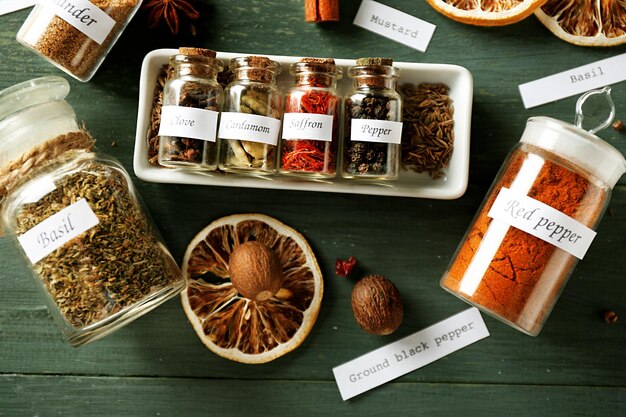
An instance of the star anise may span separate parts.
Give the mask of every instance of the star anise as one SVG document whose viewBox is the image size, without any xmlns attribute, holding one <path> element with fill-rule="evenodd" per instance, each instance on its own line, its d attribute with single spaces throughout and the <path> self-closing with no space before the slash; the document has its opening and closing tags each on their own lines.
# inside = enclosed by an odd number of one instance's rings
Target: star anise
<svg viewBox="0 0 626 417">
<path fill-rule="evenodd" d="M 179 31 L 180 27 L 180 18 L 179 14 L 190 20 L 196 20 L 201 16 L 193 5 L 196 0 L 149 0 L 141 6 L 141 9 L 148 11 L 149 27 L 154 28 L 158 27 L 164 18 L 171 32 L 176 35 Z M 192 33 L 195 33 L 195 29 L 192 23 L 191 28 Z"/>
</svg>

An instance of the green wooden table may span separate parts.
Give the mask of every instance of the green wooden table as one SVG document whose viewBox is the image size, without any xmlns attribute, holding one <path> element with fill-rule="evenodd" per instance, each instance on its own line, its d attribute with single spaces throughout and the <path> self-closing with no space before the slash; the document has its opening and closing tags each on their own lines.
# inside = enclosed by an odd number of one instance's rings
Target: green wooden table
<svg viewBox="0 0 626 417">
<path fill-rule="evenodd" d="M 191 238 L 213 219 L 232 213 L 259 212 L 274 216 L 302 232 L 311 243 L 324 274 L 325 294 L 319 319 L 305 343 L 295 351 L 267 365 L 241 365 L 215 356 L 201 344 L 188 322 L 177 298 L 102 340 L 77 350 L 66 344 L 48 314 L 35 283 L 6 240 L 0 240 L 0 416 L 383 416 L 626 416 L 626 285 L 623 265 L 626 254 L 626 177 L 615 189 L 610 208 L 584 261 L 580 263 L 540 336 L 533 339 L 485 316 L 491 337 L 352 400 L 342 402 L 332 375 L 333 367 L 465 309 L 467 305 L 439 288 L 438 281 L 503 159 L 521 135 L 527 118 L 537 114 L 572 121 L 575 97 L 525 111 L 517 89 L 518 84 L 626 52 L 626 47 L 591 49 L 572 46 L 553 37 L 533 16 L 518 24 L 500 28 L 471 27 L 448 20 L 420 0 L 386 0 L 386 4 L 438 25 L 427 53 L 421 53 L 361 29 L 351 23 L 360 2 L 343 0 L 339 24 L 315 25 L 304 22 L 302 0 L 235 0 L 206 2 L 196 38 L 177 38 L 147 29 L 146 17 L 138 14 L 93 80 L 86 85 L 73 81 L 69 101 L 97 139 L 101 150 L 120 159 L 131 173 L 137 111 L 139 71 L 143 56 L 151 49 L 189 45 L 246 53 L 347 58 L 388 55 L 400 61 L 461 64 L 472 72 L 474 81 L 470 184 L 463 198 L 449 201 L 325 193 L 156 184 L 136 180 L 141 195 L 178 261 Z M 354 322 L 348 301 L 352 285 L 334 274 L 334 259 L 356 256 L 366 271 L 385 274 L 394 280 L 404 297 L 406 309 L 403 325 L 392 337 L 367 336 Z M 0 89 L 40 75 L 63 74 L 16 43 L 13 37 L 27 14 L 27 10 L 0 17 Z M 626 83 L 613 86 L 618 118 L 626 119 Z M 626 153 L 626 135 L 609 128 L 601 135 Z M 622 315 L 617 324 L 605 324 L 601 312 L 609 308 Z"/>
</svg>

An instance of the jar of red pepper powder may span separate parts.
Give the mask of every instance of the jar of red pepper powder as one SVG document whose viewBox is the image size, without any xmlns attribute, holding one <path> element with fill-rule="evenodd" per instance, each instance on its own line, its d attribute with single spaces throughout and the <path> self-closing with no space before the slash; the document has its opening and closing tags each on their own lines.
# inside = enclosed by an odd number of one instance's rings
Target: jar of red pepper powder
<svg viewBox="0 0 626 417">
<path fill-rule="evenodd" d="M 522 332 L 534 336 L 539 334 L 578 260 L 583 258 L 596 234 L 595 230 L 608 204 L 612 189 L 626 169 L 626 161 L 619 151 L 598 137 L 576 126 L 547 117 L 534 117 L 529 119 L 520 141 L 508 156 L 441 281 L 443 288 Z"/>
<path fill-rule="evenodd" d="M 312 178 L 333 178 L 336 174 L 336 159 L 338 143 L 339 119 L 341 99 L 337 92 L 337 81 L 342 75 L 342 69 L 335 65 L 334 59 L 312 58 L 305 58 L 291 65 L 290 74 L 295 77 L 295 85 L 286 95 L 281 145 L 280 167 L 279 173 Z"/>
</svg>

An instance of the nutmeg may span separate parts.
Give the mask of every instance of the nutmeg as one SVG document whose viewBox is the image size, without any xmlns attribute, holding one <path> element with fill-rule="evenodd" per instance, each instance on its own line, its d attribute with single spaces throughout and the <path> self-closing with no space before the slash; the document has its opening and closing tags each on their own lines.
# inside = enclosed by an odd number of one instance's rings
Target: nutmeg
<svg viewBox="0 0 626 417">
<path fill-rule="evenodd" d="M 363 278 L 354 286 L 351 297 L 352 310 L 357 323 L 368 333 L 380 335 L 388 335 L 395 331 L 401 324 L 403 317 L 403 306 L 399 291 L 393 283 L 382 275 L 368 275 Z"/>
<path fill-rule="evenodd" d="M 270 298 L 279 291 L 283 280 L 282 269 L 277 255 L 266 245 L 257 241 L 248 241 L 236 246 L 231 254 L 228 267 L 232 284 L 243 296 L 257 302 L 262 302 Z"/>
</svg>

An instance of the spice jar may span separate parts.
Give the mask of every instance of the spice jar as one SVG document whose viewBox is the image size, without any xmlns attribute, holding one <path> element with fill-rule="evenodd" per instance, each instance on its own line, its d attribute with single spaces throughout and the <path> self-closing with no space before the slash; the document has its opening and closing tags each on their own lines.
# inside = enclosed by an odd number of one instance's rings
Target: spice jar
<svg viewBox="0 0 626 417">
<path fill-rule="evenodd" d="M 291 65 L 290 72 L 295 78 L 295 86 L 288 93 L 285 99 L 280 159 L 280 173 L 315 178 L 333 178 L 336 173 L 336 158 L 338 138 L 340 106 L 341 100 L 336 90 L 337 80 L 341 78 L 342 72 L 341 68 L 336 66 L 333 59 L 304 58 L 300 61 Z"/>
<path fill-rule="evenodd" d="M 344 122 L 343 160 L 341 175 L 345 178 L 356 178 L 382 180 L 397 179 L 400 160 L 402 124 L 402 98 L 395 90 L 398 70 L 392 66 L 393 62 L 390 58 L 361 58 L 356 61 L 356 66 L 350 67 L 347 74 L 354 79 L 353 88 L 348 92 L 345 103 Z"/>
<path fill-rule="evenodd" d="M 51 312 L 70 344 L 76 346 L 93 341 L 115 330 L 156 307 L 179 292 L 185 286 L 180 271 L 143 209 L 128 174 L 117 160 L 92 150 L 93 138 L 78 125 L 73 109 L 64 99 L 69 91 L 69 83 L 61 77 L 45 77 L 24 82 L 0 92 L 0 226 L 30 268 L 43 291 Z"/>
<path fill-rule="evenodd" d="M 226 171 L 264 175 L 276 172 L 277 146 L 281 122 L 282 95 L 276 86 L 276 76 L 281 72 L 280 64 L 266 57 L 256 56 L 233 58 L 229 67 L 235 78 L 225 89 L 225 101 L 218 134 L 220 142 L 219 169 Z"/>
<path fill-rule="evenodd" d="M 441 281 L 443 288 L 519 330 L 533 336 L 538 334 L 559 296 L 578 259 L 582 259 L 595 235 L 595 229 L 609 201 L 612 189 L 626 168 L 626 162 L 620 152 L 596 136 L 576 126 L 546 117 L 529 118 L 522 137 L 505 162 Z"/>
<path fill-rule="evenodd" d="M 221 61 L 217 60 L 215 51 L 198 48 L 180 48 L 179 53 L 169 60 L 174 72 L 173 77 L 166 82 L 163 91 L 163 102 L 159 134 L 159 165 L 171 167 L 183 167 L 191 169 L 216 170 L 217 166 L 217 149 L 216 138 L 219 112 L 223 102 L 223 90 L 217 80 L 217 75 L 223 68 Z"/>
<path fill-rule="evenodd" d="M 129 22 L 141 5 L 141 0 L 48 0 L 37 3 L 16 35 L 18 41 L 70 75 L 83 82 L 90 80 Z"/>
</svg>

